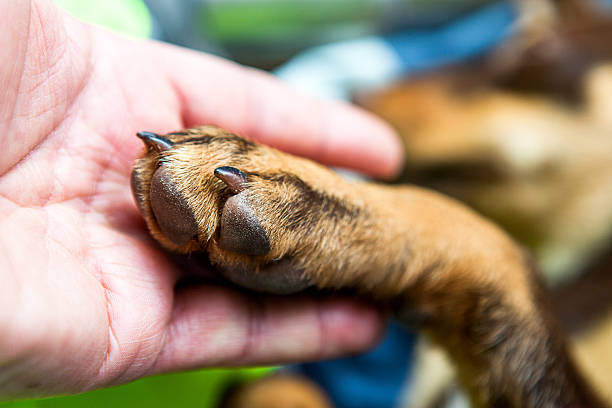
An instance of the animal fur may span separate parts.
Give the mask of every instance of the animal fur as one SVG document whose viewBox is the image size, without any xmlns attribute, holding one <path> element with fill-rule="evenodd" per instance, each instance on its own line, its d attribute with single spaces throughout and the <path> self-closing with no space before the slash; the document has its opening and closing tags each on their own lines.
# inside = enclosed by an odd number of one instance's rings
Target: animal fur
<svg viewBox="0 0 612 408">
<path fill-rule="evenodd" d="M 609 136 L 612 129 L 612 42 L 612 14 L 603 11 L 596 0 L 518 1 L 521 14 L 515 35 L 498 49 L 481 59 L 409 79 L 368 97 L 359 97 L 362 105 L 391 123 L 403 138 L 407 153 L 407 166 L 403 180 L 427 186 L 457 198 L 499 223 L 535 253 L 550 281 L 558 282 L 579 271 L 608 245 L 612 231 L 612 140 Z"/>
<path fill-rule="evenodd" d="M 529 258 L 505 233 L 458 202 L 428 190 L 409 186 L 393 187 L 363 182 L 346 182 L 325 167 L 239 137 L 211 125 L 161 136 L 143 136 L 149 149 L 134 167 L 132 185 L 137 203 L 153 236 L 169 250 L 185 253 L 203 250 L 228 278 L 251 288 L 286 293 L 312 285 L 322 289 L 350 288 L 362 295 L 393 309 L 401 323 L 419 326 L 448 351 L 457 365 L 462 382 L 476 406 L 538 407 L 603 406 L 578 372 Z M 168 214 L 193 217 L 196 226 L 190 231 L 190 222 L 167 223 Z M 177 225 L 192 233 L 191 238 L 175 231 Z"/>
<path fill-rule="evenodd" d="M 284 373 L 267 376 L 260 379 L 243 384 L 239 384 L 229 389 L 220 404 L 220 408 L 332 408 L 332 405 L 320 387 L 303 377 Z"/>
<path fill-rule="evenodd" d="M 459 89 L 458 80 L 453 77 L 435 75 L 395 86 L 369 99 L 365 106 L 393 124 L 403 138 L 407 154 L 404 180 L 426 186 L 457 198 L 498 222 L 535 253 L 551 281 L 559 281 L 573 271 L 578 270 L 606 247 L 612 234 L 612 153 L 612 114 L 609 106 L 612 93 L 612 65 L 601 65 L 591 69 L 584 79 L 584 101 L 579 108 L 569 107 L 549 98 L 497 89 Z"/>
</svg>

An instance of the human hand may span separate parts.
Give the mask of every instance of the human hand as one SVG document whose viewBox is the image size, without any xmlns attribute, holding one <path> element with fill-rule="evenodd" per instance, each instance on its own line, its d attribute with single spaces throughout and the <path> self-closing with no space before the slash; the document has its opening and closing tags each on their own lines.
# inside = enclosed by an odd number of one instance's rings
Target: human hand
<svg viewBox="0 0 612 408">
<path fill-rule="evenodd" d="M 0 2 L 0 14 L 12 23 L 0 27 L 3 42 L 0 81 L 5 94 L 0 103 L 0 252 L 2 285 L 0 291 L 0 399 L 81 391 L 122 383 L 150 374 L 198 367 L 259 364 L 322 358 L 365 349 L 376 341 L 382 327 L 382 316 L 369 306 L 347 300 L 306 297 L 279 298 L 255 297 L 219 285 L 175 285 L 186 273 L 150 239 L 130 194 L 128 179 L 132 163 L 143 147 L 134 132 L 141 130 L 165 132 L 199 124 L 216 124 L 279 148 L 330 164 L 348 167 L 381 176 L 390 175 L 400 166 L 400 148 L 390 131 L 377 120 L 342 104 L 318 102 L 285 88 L 270 76 L 220 59 L 149 41 L 128 40 L 77 22 L 46 1 Z"/>
</svg>

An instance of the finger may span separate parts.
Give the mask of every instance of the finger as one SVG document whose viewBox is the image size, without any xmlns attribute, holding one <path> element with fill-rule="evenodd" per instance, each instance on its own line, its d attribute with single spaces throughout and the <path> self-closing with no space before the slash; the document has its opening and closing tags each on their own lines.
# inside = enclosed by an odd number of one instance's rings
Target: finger
<svg viewBox="0 0 612 408">
<path fill-rule="evenodd" d="M 341 299 L 310 298 L 305 296 L 279 297 L 251 297 L 228 288 L 209 286 L 184 288 L 177 294 L 174 311 L 166 333 L 165 344 L 153 369 L 154 373 L 214 366 L 231 366 L 265 364 L 276 364 L 286 362 L 319 359 L 365 350 L 378 340 L 383 328 L 383 319 L 378 311 L 364 304 Z"/>
<path fill-rule="evenodd" d="M 400 168 L 402 157 L 402 149 L 394 132 L 384 123 L 370 114 L 340 102 L 319 100 L 301 93 L 286 86 L 270 75 L 254 69 L 246 68 L 218 58 L 169 46 L 162 46 L 167 49 L 162 53 L 156 50 L 157 63 L 167 74 L 180 97 L 185 125 L 215 124 L 291 153 L 307 157 L 331 165 L 355 169 L 377 176 L 386 177 L 394 175 Z"/>
</svg>

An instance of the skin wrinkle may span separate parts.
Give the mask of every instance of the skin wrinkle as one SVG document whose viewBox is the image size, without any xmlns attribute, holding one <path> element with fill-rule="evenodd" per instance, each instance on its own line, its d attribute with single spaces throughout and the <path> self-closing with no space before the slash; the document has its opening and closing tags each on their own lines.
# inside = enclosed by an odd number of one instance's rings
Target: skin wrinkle
<svg viewBox="0 0 612 408">
<path fill-rule="evenodd" d="M 41 56 L 42 56 L 41 60 L 46 61 L 48 54 L 48 37 L 45 30 L 38 4 L 36 3 L 30 3 L 32 4 L 30 17 L 33 21 L 35 19 L 38 23 L 38 27 L 41 34 L 41 39 L 40 44 L 44 44 L 41 48 Z M 51 69 L 56 64 L 52 63 L 50 67 Z"/>
<path fill-rule="evenodd" d="M 103 357 L 99 361 L 99 368 L 95 372 L 97 373 L 96 378 L 104 371 L 104 367 L 112 347 L 113 339 L 117 347 L 119 343 L 114 333 L 111 316 L 112 316 L 111 307 L 112 307 L 108 299 L 108 294 L 111 290 L 106 286 L 100 266 L 95 261 L 95 257 L 90 256 L 90 251 L 91 249 L 89 245 L 83 245 L 80 256 L 86 259 L 90 260 L 88 264 L 91 269 L 91 275 L 100 285 L 100 289 L 103 294 L 105 301 L 106 313 L 108 325 L 108 334 L 106 351 Z M 89 224 L 88 219 L 90 211 L 77 210 L 83 221 L 81 224 L 85 230 Z M 86 382 L 85 389 L 91 389 L 96 387 L 96 382 L 94 380 Z M 67 251 L 72 253 L 72 250 L 55 239 L 49 237 L 49 239 L 64 247 Z M 83 237 L 90 234 L 81 234 L 83 238 L 76 242 L 88 242 Z"/>
<path fill-rule="evenodd" d="M 44 203 L 38 204 L 34 204 L 30 203 L 26 204 L 18 202 L 7 196 L 3 193 L 0 193 L 0 197 L 12 203 L 20 208 L 25 209 L 33 209 L 42 208 L 47 206 L 51 204 L 55 205 L 58 204 L 67 203 L 73 201 L 80 201 L 85 205 L 83 206 L 96 204 L 92 199 L 96 196 L 97 192 L 89 192 L 87 193 L 81 193 L 68 195 L 62 198 L 58 198 L 58 199 L 54 201 L 50 200 L 45 200 Z M 96 185 L 105 179 L 100 175 L 94 183 Z M 106 173 L 112 169 L 108 168 L 102 173 Z M 87 211 L 92 212 L 93 210 L 88 208 Z"/>
<path fill-rule="evenodd" d="M 37 77 L 39 80 L 34 82 L 28 89 L 19 94 L 31 95 L 35 94 L 38 89 L 47 84 L 53 79 L 54 75 L 58 75 L 61 71 L 61 64 L 70 66 L 71 60 L 66 61 L 66 56 L 68 52 L 68 43 L 63 41 L 51 40 L 47 38 L 47 32 L 44 28 L 40 13 L 38 12 L 34 15 L 38 23 L 38 30 L 43 38 L 40 42 L 43 46 L 40 46 L 42 55 L 36 65 L 40 66 L 42 61 L 51 61 L 45 68 L 42 72 L 38 73 Z M 60 48 L 59 52 L 55 52 L 51 55 L 48 54 L 49 48 L 56 48 L 50 46 L 49 43 L 54 44 L 59 43 Z M 60 33 L 53 36 L 55 37 L 66 37 L 65 30 Z M 29 118 L 36 118 L 46 112 L 43 110 Z M 59 89 L 55 89 L 54 99 L 57 99 Z M 51 60 L 51 56 L 56 57 Z M 52 110 L 53 106 L 47 110 Z M 35 5 L 34 10 L 38 9 Z M 58 103 L 66 101 L 59 101 Z"/>
<path fill-rule="evenodd" d="M 96 277 L 96 273 L 92 273 L 93 277 L 98 281 L 104 297 L 104 303 L 106 310 L 108 332 L 106 341 L 107 345 L 104 355 L 100 362 L 96 377 L 102 378 L 104 372 L 109 364 L 110 358 L 112 354 L 113 342 L 115 343 L 115 348 L 119 348 L 119 341 L 115 334 L 113 327 L 113 322 L 111 310 L 112 306 L 108 296 L 109 290 L 104 280 L 104 275 L 101 271 L 100 267 L 96 262 L 90 263 L 93 267 L 93 271 L 98 272 Z M 92 210 L 91 205 L 98 189 L 98 186 L 103 177 L 106 167 L 104 167 L 104 170 L 100 171 L 97 178 L 94 183 L 94 189 L 93 194 L 87 197 L 84 197 L 84 201 L 86 210 L 82 215 L 82 219 L 86 222 L 83 224 L 87 225 L 86 221 Z M 88 256 L 91 249 L 89 246 L 86 246 L 85 259 L 95 259 L 95 257 Z"/>
<path fill-rule="evenodd" d="M 112 366 L 120 363 L 124 365 L 123 369 L 113 375 L 111 382 L 115 384 L 119 384 L 131 381 L 137 377 L 142 375 L 141 370 L 145 373 L 150 373 L 163 350 L 168 335 L 167 331 L 172 329 L 171 323 L 173 317 L 173 313 L 168 313 L 163 321 L 158 325 L 153 321 L 145 318 L 149 325 L 140 327 L 138 331 L 153 332 L 149 336 L 136 339 L 129 338 L 124 341 L 120 341 L 116 335 L 115 337 L 117 345 L 114 360 L 110 358 L 105 362 L 112 372 Z M 131 349 L 128 354 L 120 350 L 122 346 L 136 345 L 136 349 Z M 170 290 L 168 294 L 171 297 L 166 301 L 170 304 L 175 304 L 174 290 Z M 151 359 L 147 357 L 147 351 L 152 349 L 156 350 L 156 354 L 155 358 Z M 175 283 L 178 278 L 177 274 L 170 279 Z M 109 287 L 106 294 L 112 293 Z M 112 308 L 113 301 L 107 304 Z M 125 364 L 126 359 L 130 361 L 130 364 Z M 106 276 L 114 276 L 107 273 Z M 171 289 L 175 285 L 169 285 Z M 122 296 L 119 292 L 117 295 Z M 117 356 L 121 356 L 118 360 Z M 112 354 L 108 356 L 113 357 Z M 157 339 L 157 341 L 151 341 Z"/>
<path fill-rule="evenodd" d="M 9 202 L 15 206 L 18 207 L 13 211 L 18 211 L 19 209 L 23 208 L 20 204 L 14 201 L 14 200 L 2 193 L 0 193 L 0 198 L 1 198 Z M 37 208 L 35 207 L 28 207 L 31 208 Z M 9 215 L 11 215 L 10 213 Z"/>
<path fill-rule="evenodd" d="M 236 362 L 245 361 L 247 356 L 251 355 L 255 344 L 257 344 L 261 339 L 261 323 L 264 322 L 266 317 L 265 306 L 261 300 L 256 297 L 247 308 L 248 309 L 247 322 L 247 336 L 241 351 L 236 356 Z"/>
<path fill-rule="evenodd" d="M 323 333 L 323 337 L 325 337 L 325 333 L 327 332 L 328 328 L 328 327 L 324 322 L 323 316 L 323 312 L 318 303 L 317 304 L 317 314 L 316 312 L 319 333 Z M 320 355 L 326 355 L 328 354 L 330 350 L 328 350 L 325 346 L 324 342 L 319 342 L 319 350 L 317 350 L 317 354 Z"/>
<path fill-rule="evenodd" d="M 108 327 L 106 340 L 107 344 L 103 358 L 101 360 L 95 377 L 102 379 L 109 370 L 108 367 L 110 364 L 110 358 L 112 354 L 112 350 L 119 348 L 120 343 L 113 328 L 113 323 L 111 308 L 112 308 L 111 303 L 109 300 L 109 290 L 105 284 L 103 278 L 99 278 L 100 286 L 103 292 L 104 302 L 106 309 L 107 323 Z"/>
<path fill-rule="evenodd" d="M 83 250 L 79 251 L 80 247 L 76 248 L 70 247 L 64 242 L 55 238 L 54 239 L 52 234 L 47 234 L 45 240 L 46 238 L 46 242 L 50 242 L 53 243 L 63 250 L 67 253 L 74 256 L 80 257 L 85 255 Z M 49 218 L 49 210 L 48 210 L 44 212 L 47 214 L 47 218 Z"/>
<path fill-rule="evenodd" d="M 178 294 L 175 290 L 174 295 L 174 299 L 172 300 L 173 306 L 172 312 L 169 314 L 168 318 L 164 323 L 166 329 L 164 332 L 164 337 L 162 343 L 162 347 L 160 347 L 159 351 L 156 355 L 152 365 L 147 372 L 147 375 L 153 375 L 159 372 L 158 369 L 161 360 L 166 359 L 173 360 L 172 356 L 168 357 L 169 350 L 176 350 L 176 348 L 170 348 L 169 345 L 178 337 L 177 332 L 180 331 L 173 318 L 174 316 L 183 315 L 187 310 L 186 306 L 184 301 L 175 301 L 179 298 Z"/>
<path fill-rule="evenodd" d="M 105 378 L 112 384 L 121 384 L 134 379 L 135 374 L 131 372 L 137 365 L 139 370 L 141 367 L 134 363 L 140 360 L 146 361 L 146 356 L 141 356 L 144 347 L 151 347 L 150 342 L 148 341 L 160 336 L 164 336 L 164 331 L 170 318 L 170 314 L 167 320 L 160 329 L 155 331 L 155 334 L 141 338 L 137 341 L 120 341 L 114 328 L 112 303 L 109 294 L 114 293 L 102 278 L 100 282 L 101 287 L 104 292 L 105 305 L 107 310 L 108 328 L 109 335 L 107 349 L 104 357 L 101 361 L 100 367 L 97 371 L 96 379 Z M 114 372 L 114 366 L 118 366 L 116 356 L 123 356 L 119 361 L 123 363 L 126 359 L 132 362 L 129 364 L 124 364 L 121 370 Z M 129 354 L 126 355 L 122 350 L 122 345 L 138 345 L 135 349 L 130 350 Z M 154 359 L 144 371 L 148 372 L 154 364 Z M 100 386 L 99 381 L 93 383 L 92 388 L 96 388 Z M 108 378 L 108 373 L 113 373 L 112 377 Z M 118 292 L 116 296 L 122 296 Z M 163 338 L 160 342 L 164 342 Z M 157 349 L 161 350 L 161 347 Z"/>
<path fill-rule="evenodd" d="M 26 46 L 24 51 L 19 66 L 19 76 L 16 89 L 15 96 L 12 102 L 10 115 L 8 116 L 9 120 L 7 127 L 10 131 L 13 122 L 15 118 L 15 111 L 20 94 L 25 68 L 24 70 L 26 60 L 30 46 L 31 30 L 31 7 L 28 7 L 27 29 L 26 42 Z M 0 174 L 1 175 L 5 174 L 8 170 L 1 173 Z M 28 2 L 27 4 L 31 6 L 32 3 Z"/>
<path fill-rule="evenodd" d="M 110 171 L 110 166 L 105 165 L 101 162 L 99 162 L 100 166 L 102 170 L 97 173 L 97 177 L 93 181 L 93 188 L 90 194 L 83 197 L 83 201 L 85 205 L 86 211 L 83 215 L 85 219 L 93 211 L 94 203 L 95 198 L 99 196 L 99 185 L 105 178 L 106 173 Z"/>
<path fill-rule="evenodd" d="M 165 324 L 166 330 L 164 330 L 165 335 L 163 341 L 164 346 L 159 348 L 159 352 L 155 356 L 154 362 L 147 371 L 147 374 L 152 375 L 168 371 L 166 367 L 169 361 L 182 361 L 178 369 L 193 368 L 192 364 L 186 367 L 184 361 L 185 357 L 180 355 L 186 350 L 180 347 L 181 339 L 185 338 L 186 331 L 189 337 L 193 337 L 196 333 L 192 333 L 192 327 L 193 322 L 190 320 L 181 320 L 179 325 L 176 316 L 183 316 L 187 314 L 193 313 L 193 295 L 196 293 L 194 289 L 202 289 L 200 288 L 189 288 L 177 291 L 175 298 L 177 300 L 173 302 L 173 308 L 168 320 Z M 215 293 L 218 289 L 211 286 L 207 288 L 213 291 L 213 297 L 217 297 L 219 293 Z M 231 302 L 235 302 L 237 298 L 233 298 Z"/>
<path fill-rule="evenodd" d="M 104 151 L 104 154 L 99 154 L 102 152 L 91 145 L 91 153 L 86 155 L 90 161 L 98 164 L 98 166 L 102 168 L 105 173 L 112 172 L 112 174 L 123 180 L 129 167 L 123 159 L 118 159 L 111 149 Z M 119 142 L 110 137 L 105 137 L 102 135 L 97 135 L 97 137 L 102 138 L 114 148 L 115 150 L 120 152 L 122 147 Z M 96 135 L 96 129 L 92 128 L 92 134 Z M 106 179 L 109 177 L 101 178 L 101 180 Z M 89 149 L 90 149 L 90 146 L 85 146 Z"/>
<path fill-rule="evenodd" d="M 151 368 L 153 363 L 143 350 L 152 346 L 145 340 L 150 339 L 154 339 L 160 336 L 154 335 L 147 338 L 143 338 L 136 342 L 123 342 L 124 345 L 137 344 L 137 348 L 132 352 L 130 358 L 131 364 L 125 366 L 115 378 L 112 382 L 116 384 L 122 384 L 131 381 L 140 376 L 142 371 L 147 372 Z M 144 362 L 147 367 L 142 367 Z M 141 364 L 134 364 L 139 362 Z"/>
<path fill-rule="evenodd" d="M 58 91 L 51 91 L 50 89 L 46 89 L 44 92 L 46 96 L 50 96 L 53 102 L 49 105 L 40 110 L 35 113 L 29 112 L 15 113 L 13 119 L 17 119 L 26 118 L 29 120 L 41 119 L 45 115 L 53 112 L 58 108 L 65 104 L 67 102 L 59 98 Z M 35 85 L 35 89 L 31 92 L 33 93 L 40 88 L 52 81 L 53 81 L 53 75 L 50 75 L 41 80 L 39 84 Z M 25 96 L 29 99 L 31 97 Z"/>
<path fill-rule="evenodd" d="M 172 333 L 175 329 L 171 322 L 173 313 L 170 313 L 167 320 L 164 323 L 164 330 L 160 334 L 162 337 L 159 344 L 160 346 L 158 351 L 152 361 L 148 369 L 144 372 L 144 376 L 148 376 L 155 375 L 161 357 L 164 356 L 164 351 L 168 349 L 168 339 L 172 337 Z M 174 298 L 173 301 L 174 304 Z"/>
<path fill-rule="evenodd" d="M 8 129 L 10 130 L 12 123 L 16 118 L 21 117 L 21 115 L 16 115 L 15 110 L 19 102 L 19 100 L 22 94 L 22 87 L 23 83 L 22 81 L 24 73 L 26 70 L 26 62 L 29 56 L 30 44 L 30 39 L 32 36 L 32 20 L 34 19 L 33 14 L 36 14 L 40 23 L 40 17 L 40 13 L 33 13 L 31 8 L 29 9 L 28 28 L 28 33 L 26 41 L 26 48 L 24 52 L 24 57 L 16 96 L 10 118 Z M 44 55 L 47 52 L 46 47 L 41 47 Z M 42 34 L 44 37 L 44 30 L 41 30 Z M 40 116 L 44 111 L 38 113 Z M 10 167 L 5 173 L 10 171 Z M 36 4 L 33 8 L 37 9 Z M 42 28 L 43 26 L 39 24 L 39 27 Z M 39 82 L 41 85 L 44 81 Z M 37 85 L 33 88 L 36 89 Z"/>
<path fill-rule="evenodd" d="M 90 82 L 92 71 L 92 62 L 93 54 L 90 34 L 88 30 L 84 30 L 90 47 L 86 47 L 89 51 L 86 59 L 88 63 L 80 77 L 73 95 L 66 102 L 67 105 L 62 113 L 62 120 L 54 122 L 51 127 L 47 132 L 47 136 L 38 138 L 37 142 L 32 145 L 25 154 L 16 160 L 5 170 L 0 175 L 3 176 L 7 175 L 39 150 L 41 146 L 53 140 L 57 130 L 66 122 L 69 121 L 75 110 L 79 100 L 86 90 L 87 86 Z M 27 45 L 28 51 L 31 42 L 29 38 L 31 35 L 31 23 L 29 26 Z M 18 101 L 18 97 L 21 95 L 18 91 L 15 103 L 13 107 L 13 114 Z M 16 118 L 12 116 L 8 128 L 9 133 L 12 126 L 12 121 Z M 66 44 L 66 51 L 62 52 L 62 57 L 66 58 L 68 46 Z M 38 16 L 42 28 L 44 26 L 39 13 Z M 58 58 L 56 64 L 59 64 L 62 58 Z M 57 14 L 55 18 L 61 18 Z M 19 90 L 21 89 L 21 77 Z M 24 60 L 28 57 L 26 53 Z M 53 109 L 53 106 L 47 110 Z M 22 76 L 24 70 L 22 68 Z"/>
<path fill-rule="evenodd" d="M 248 361 L 248 356 L 253 355 L 255 350 L 261 350 L 262 346 L 266 349 L 265 353 L 269 353 L 266 346 L 266 337 L 261 334 L 271 331 L 265 329 L 272 324 L 273 324 L 269 310 L 271 306 L 269 302 L 270 297 L 266 297 L 261 299 L 255 297 L 255 301 L 250 303 L 248 307 L 249 313 L 248 317 L 249 321 L 247 324 L 248 330 L 248 335 L 244 347 L 236 357 L 231 365 L 241 365 L 241 362 Z M 315 353 L 324 352 L 323 342 L 320 341 L 321 326 L 319 317 L 320 311 L 320 302 L 314 300 L 313 304 L 315 307 L 317 319 L 318 327 L 317 333 L 319 334 L 314 342 L 317 346 Z M 276 362 L 281 364 L 286 361 L 287 357 L 284 355 Z M 324 356 L 328 355 L 328 352 L 316 355 Z M 314 353 L 309 349 L 308 354 Z"/>
<path fill-rule="evenodd" d="M 41 204 L 30 204 L 24 205 L 24 203 L 18 204 L 25 208 L 30 208 L 43 207 L 51 203 L 55 204 L 69 201 L 76 199 L 83 198 L 86 205 L 93 205 L 92 198 L 98 196 L 98 184 L 108 177 L 108 173 L 111 171 L 123 179 L 122 168 L 114 168 L 113 164 L 128 167 L 123 161 L 117 160 L 115 156 L 110 152 L 103 154 L 99 151 L 93 152 L 92 150 L 91 154 L 87 153 L 85 154 L 92 162 L 97 163 L 102 170 L 96 173 L 96 177 L 91 183 L 93 187 L 90 191 L 82 193 L 66 194 L 64 188 L 64 192 L 60 197 L 56 197 L 57 187 L 57 183 L 59 183 L 59 178 L 55 176 L 48 176 L 54 180 L 53 188 L 48 194 L 46 198 L 41 198 Z M 69 152 L 68 154 L 64 154 L 63 157 L 69 157 L 73 155 L 78 157 L 83 155 L 77 150 L 70 152 L 71 147 L 66 144 L 66 138 L 65 133 L 59 132 L 61 136 L 58 136 L 61 144 L 52 150 L 57 150 L 55 156 L 62 157 L 62 152 Z M 52 172 L 56 172 L 58 161 L 49 159 L 55 165 L 48 167 Z M 115 145 L 113 138 L 107 138 L 111 143 Z M 95 133 L 94 128 L 91 133 Z M 83 148 L 88 146 L 79 146 Z M 87 210 L 92 212 L 92 209 Z"/>
<path fill-rule="evenodd" d="M 57 160 L 52 160 L 53 165 L 49 169 L 52 174 L 50 177 L 53 179 L 52 187 L 49 192 L 47 197 L 41 200 L 41 206 L 45 206 L 50 203 L 54 202 L 54 197 L 58 189 L 58 184 L 61 182 L 57 176 Z M 65 148 L 66 137 L 63 135 L 59 137 L 59 143 L 56 152 L 56 157 L 61 157 L 62 150 Z"/>
</svg>

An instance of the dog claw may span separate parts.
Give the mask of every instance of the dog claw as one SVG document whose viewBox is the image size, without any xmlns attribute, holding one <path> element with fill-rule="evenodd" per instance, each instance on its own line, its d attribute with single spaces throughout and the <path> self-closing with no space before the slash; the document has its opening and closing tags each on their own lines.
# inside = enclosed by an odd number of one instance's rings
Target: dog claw
<svg viewBox="0 0 612 408">
<path fill-rule="evenodd" d="M 237 194 L 244 190 L 247 186 L 247 177 L 245 173 L 238 169 L 230 166 L 224 166 L 218 168 L 214 170 L 214 175 L 225 183 L 232 192 L 232 193 Z"/>
<path fill-rule="evenodd" d="M 172 147 L 174 143 L 163 136 L 150 132 L 142 131 L 144 132 L 138 132 L 137 135 L 144 142 L 146 146 L 153 149 L 158 152 L 162 152 L 167 150 Z"/>
</svg>

